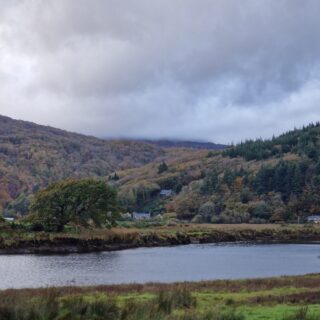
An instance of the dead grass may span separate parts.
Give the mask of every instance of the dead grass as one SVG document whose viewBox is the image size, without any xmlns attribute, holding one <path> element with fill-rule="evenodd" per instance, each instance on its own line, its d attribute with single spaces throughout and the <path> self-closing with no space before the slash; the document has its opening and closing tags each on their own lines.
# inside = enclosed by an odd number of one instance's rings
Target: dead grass
<svg viewBox="0 0 320 320">
<path fill-rule="evenodd" d="M 164 283 L 129 284 L 119 285 L 106 285 L 82 287 L 71 286 L 67 287 L 38 288 L 18 289 L 9 289 L 0 291 L 0 301 L 5 297 L 24 297 L 28 298 L 49 296 L 50 292 L 60 296 L 94 293 L 116 294 L 115 295 L 131 293 L 157 293 L 161 291 L 166 291 L 187 290 L 193 292 L 203 291 L 207 292 L 224 293 L 255 292 L 271 290 L 278 288 L 295 288 L 320 289 L 320 274 L 310 274 L 301 276 L 287 276 L 257 279 L 235 280 L 223 280 L 192 282 Z M 293 294 L 287 296 L 288 301 L 295 300 L 310 298 L 314 296 L 319 296 L 320 291 L 316 291 Z M 264 297 L 265 301 L 268 301 L 268 297 Z"/>
</svg>

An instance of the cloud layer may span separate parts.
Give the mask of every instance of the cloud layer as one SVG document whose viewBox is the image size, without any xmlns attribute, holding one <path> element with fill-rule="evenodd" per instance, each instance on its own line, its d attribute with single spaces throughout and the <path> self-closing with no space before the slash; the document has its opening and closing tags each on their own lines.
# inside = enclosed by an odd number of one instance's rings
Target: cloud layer
<svg viewBox="0 0 320 320">
<path fill-rule="evenodd" d="M 249 137 L 267 137 L 297 126 L 320 120 L 320 24 L 320 4 L 318 0 L 239 1 L 235 0 L 137 0 L 129 1 L 107 0 L 12 0 L 0 2 L 0 113 L 17 118 L 104 137 L 132 137 L 198 139 L 222 142 L 239 141 Z"/>
</svg>

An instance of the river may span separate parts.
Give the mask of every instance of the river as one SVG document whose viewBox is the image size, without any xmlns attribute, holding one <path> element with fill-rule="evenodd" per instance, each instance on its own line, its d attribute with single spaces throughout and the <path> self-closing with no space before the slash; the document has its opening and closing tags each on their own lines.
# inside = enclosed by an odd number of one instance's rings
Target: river
<svg viewBox="0 0 320 320">
<path fill-rule="evenodd" d="M 286 275 L 296 275 L 320 272 L 320 244 L 261 244 L 257 245 L 235 244 L 194 244 L 190 245 L 171 247 L 142 248 L 119 251 L 82 254 L 56 255 L 0 255 L 0 289 L 11 288 L 75 285 L 94 285 L 128 283 L 192 281 L 223 279 L 235 279 L 264 277 Z"/>
</svg>

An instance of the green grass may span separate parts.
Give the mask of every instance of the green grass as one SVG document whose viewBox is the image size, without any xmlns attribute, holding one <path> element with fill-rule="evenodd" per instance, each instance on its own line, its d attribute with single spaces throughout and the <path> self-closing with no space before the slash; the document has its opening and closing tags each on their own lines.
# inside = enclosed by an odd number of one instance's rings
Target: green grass
<svg viewBox="0 0 320 320">
<path fill-rule="evenodd" d="M 287 305 L 274 305 L 272 306 L 256 306 L 251 308 L 243 307 L 238 309 L 241 310 L 248 320 L 284 320 L 297 313 L 303 306 Z M 308 305 L 308 315 L 311 317 L 316 317 L 316 319 L 320 319 L 320 304 L 313 305 Z M 303 319 L 296 319 L 299 320 L 305 320 Z"/>
<path fill-rule="evenodd" d="M 0 319 L 11 320 L 76 320 L 80 319 L 93 320 L 103 319 L 120 320 L 244 320 L 320 320 L 320 274 L 313 275 L 245 280 L 193 282 L 187 283 L 163 284 L 154 283 L 89 287 L 69 287 L 38 289 L 5 290 L 0 292 Z"/>
</svg>

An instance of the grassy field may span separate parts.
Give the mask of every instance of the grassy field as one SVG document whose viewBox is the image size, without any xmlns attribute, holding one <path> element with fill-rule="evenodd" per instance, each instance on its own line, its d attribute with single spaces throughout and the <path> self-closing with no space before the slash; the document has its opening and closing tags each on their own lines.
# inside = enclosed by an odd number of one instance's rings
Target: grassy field
<svg viewBox="0 0 320 320">
<path fill-rule="evenodd" d="M 115 250 L 127 248 L 155 246 L 162 246 L 195 243 L 210 243 L 244 241 L 283 242 L 301 242 L 320 241 L 320 227 L 316 225 L 308 225 L 244 224 L 233 225 L 221 224 L 186 224 L 164 225 L 150 225 L 142 223 L 137 225 L 114 228 L 112 230 L 104 229 L 71 229 L 61 233 L 54 233 L 30 231 L 17 225 L 13 225 L 5 224 L 0 227 L 0 252 L 7 253 L 66 252 L 82 252 L 106 250 Z"/>
<path fill-rule="evenodd" d="M 289 320 L 320 319 L 320 274 L 302 276 L 230 281 L 220 281 L 166 284 L 158 284 L 152 283 L 143 285 L 133 284 L 129 285 L 86 287 L 69 287 L 55 288 L 10 290 L 0 291 L 0 319 L 36 320 L 63 319 L 67 320 L 82 319 L 142 320 L 147 319 L 170 320 L 269 320 Z"/>
</svg>

